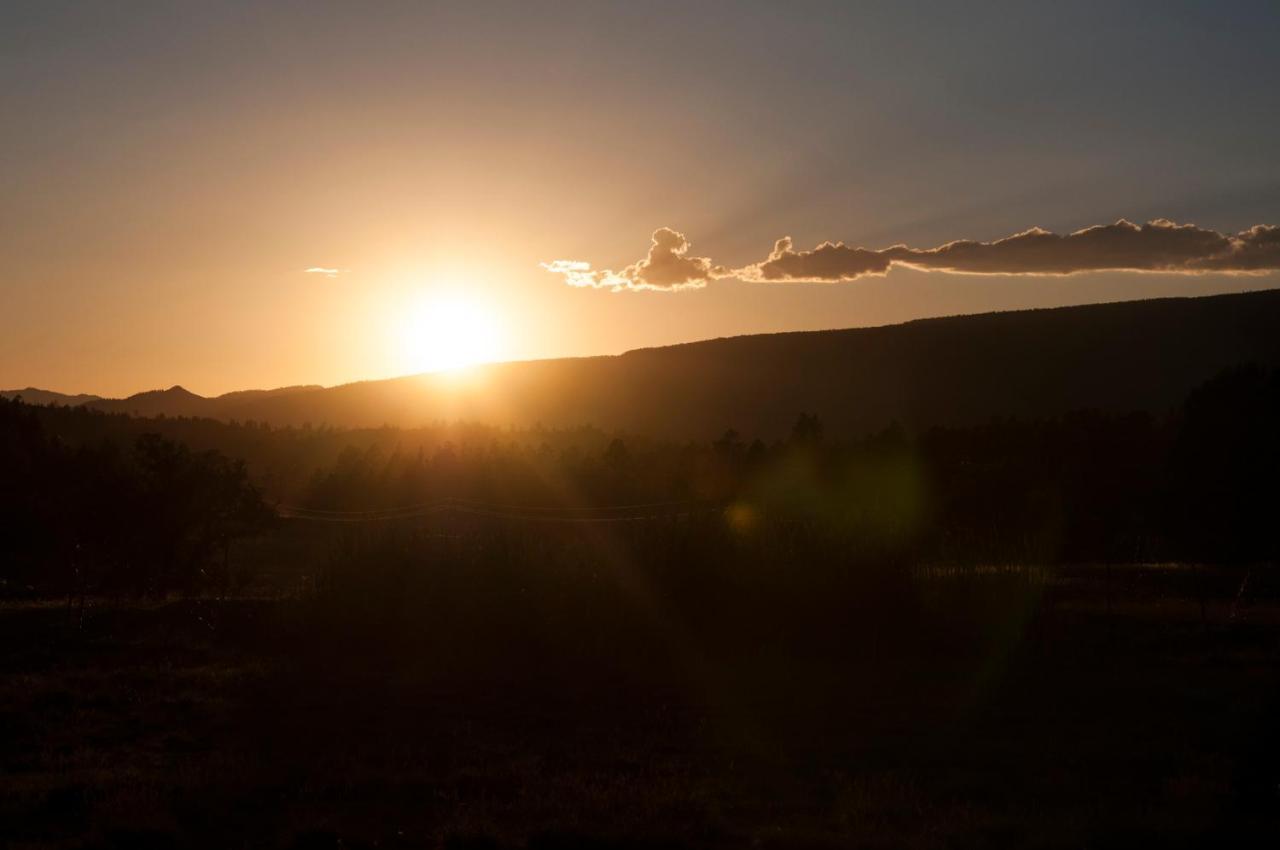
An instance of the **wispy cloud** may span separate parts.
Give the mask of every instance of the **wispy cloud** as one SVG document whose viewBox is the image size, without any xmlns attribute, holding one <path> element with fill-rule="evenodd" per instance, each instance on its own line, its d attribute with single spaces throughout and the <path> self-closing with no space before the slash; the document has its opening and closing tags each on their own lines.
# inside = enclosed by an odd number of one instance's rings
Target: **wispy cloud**
<svg viewBox="0 0 1280 850">
<path fill-rule="evenodd" d="M 961 240 L 926 249 L 897 245 L 882 249 L 856 247 L 840 242 L 824 242 L 809 250 L 796 250 L 790 236 L 779 239 L 766 259 L 733 270 L 712 263 L 711 259 L 685 257 L 688 242 L 683 235 L 664 227 L 655 232 L 648 257 L 619 272 L 591 270 L 587 263 L 561 260 L 543 266 L 562 275 L 570 285 L 633 289 L 679 289 L 705 286 L 709 280 L 729 277 L 747 281 L 790 283 L 851 281 L 869 275 L 885 275 L 895 266 L 952 273 L 1014 275 L 1068 275 L 1087 272 L 1126 271 L 1197 274 L 1210 272 L 1244 274 L 1280 270 L 1280 226 L 1258 225 L 1233 235 L 1158 218 L 1141 226 L 1122 219 L 1112 224 L 1094 226 L 1063 235 L 1036 227 L 992 242 Z"/>
<path fill-rule="evenodd" d="M 331 268 L 316 266 L 302 270 L 307 274 L 315 274 L 322 275 L 329 278 L 334 278 L 350 271 L 349 269 Z"/>
</svg>

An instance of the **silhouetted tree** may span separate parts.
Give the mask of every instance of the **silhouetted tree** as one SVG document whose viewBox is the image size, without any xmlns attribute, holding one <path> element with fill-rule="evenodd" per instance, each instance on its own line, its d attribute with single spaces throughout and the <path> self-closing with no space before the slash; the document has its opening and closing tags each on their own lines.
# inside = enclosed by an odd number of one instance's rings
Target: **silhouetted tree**
<svg viewBox="0 0 1280 850">
<path fill-rule="evenodd" d="M 798 417 L 792 428 L 790 440 L 794 445 L 811 445 L 821 442 L 824 430 L 821 421 L 815 414 L 801 413 Z"/>
<path fill-rule="evenodd" d="M 1276 560 L 1280 551 L 1275 525 L 1280 509 L 1280 370 L 1265 370 L 1255 365 L 1223 372 L 1191 394 L 1186 403 L 1169 466 L 1169 488 L 1166 507 L 1169 532 L 1187 556 L 1203 561 L 1237 561 Z"/>
<path fill-rule="evenodd" d="M 628 463 L 630 459 L 630 454 L 624 442 L 619 438 L 615 438 L 609 444 L 604 454 L 604 462 L 610 468 L 616 470 L 624 468 Z"/>
<path fill-rule="evenodd" d="M 273 515 L 249 480 L 246 466 L 215 451 L 196 452 L 157 435 L 142 435 L 127 454 L 109 441 L 73 449 L 45 435 L 37 418 L 18 404 L 0 403 L 0 463 L 8 473 L 0 478 L 0 510 L 16 521 L 5 542 L 9 553 L 0 581 L 9 590 L 79 594 L 100 590 L 159 594 L 172 590 L 193 590 L 224 586 L 230 541 L 265 528 Z"/>
</svg>

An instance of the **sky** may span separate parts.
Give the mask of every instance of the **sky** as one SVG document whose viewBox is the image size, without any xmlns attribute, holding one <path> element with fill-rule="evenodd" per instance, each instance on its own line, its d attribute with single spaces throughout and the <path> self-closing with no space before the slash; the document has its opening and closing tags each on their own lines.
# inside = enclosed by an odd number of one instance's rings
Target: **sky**
<svg viewBox="0 0 1280 850">
<path fill-rule="evenodd" d="M 0 4 L 0 385 L 116 395 L 179 384 L 202 394 L 304 383 L 331 384 L 403 374 L 442 364 L 440 347 L 503 359 L 588 355 L 736 334 L 888 324 L 926 316 L 1280 287 L 1272 242 L 1244 254 L 1238 234 L 1280 221 L 1280 3 L 868 3 L 61 3 Z M 1093 230 L 1082 238 L 1036 238 L 939 253 L 951 241 L 993 242 L 1039 227 L 1060 235 L 1119 221 L 1195 223 L 1196 229 Z M 654 235 L 663 233 L 657 264 L 644 266 Z"/>
</svg>

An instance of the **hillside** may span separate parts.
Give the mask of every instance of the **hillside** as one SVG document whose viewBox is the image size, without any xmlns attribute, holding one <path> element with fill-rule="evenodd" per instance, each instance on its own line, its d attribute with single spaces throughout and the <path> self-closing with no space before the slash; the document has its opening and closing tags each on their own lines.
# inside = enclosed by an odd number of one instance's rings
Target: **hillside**
<svg viewBox="0 0 1280 850">
<path fill-rule="evenodd" d="M 1167 299 L 921 320 L 887 327 L 735 337 L 635 351 L 616 356 L 505 363 L 481 367 L 466 376 L 424 375 L 322 388 L 303 387 L 202 398 L 177 388 L 91 405 L 113 411 L 353 427 L 412 426 L 438 420 L 477 420 L 499 425 L 594 426 L 678 438 L 706 438 L 732 426 L 748 436 L 776 437 L 784 434 L 801 410 L 817 413 L 833 433 L 863 433 L 896 420 L 910 428 L 978 422 L 1001 416 L 1045 416 L 1082 408 L 1164 411 L 1221 368 L 1244 362 L 1280 364 L 1280 289 L 1261 292 L 1185 299 Z"/>
<path fill-rule="evenodd" d="M 138 393 L 123 399 L 95 399 L 85 405 L 107 412 L 122 413 L 144 417 L 157 415 L 203 417 L 222 419 L 235 418 L 237 409 L 244 404 L 299 392 L 305 392 L 323 389 L 317 385 L 305 385 L 266 390 L 236 391 L 213 397 L 204 397 L 193 393 L 181 386 L 173 386 L 166 390 L 157 390 Z"/>
<path fill-rule="evenodd" d="M 30 387 L 22 389 L 8 390 L 0 390 L 0 398 L 12 399 L 19 398 L 26 403 L 36 405 L 44 405 L 55 404 L 67 406 L 75 406 L 101 400 L 99 396 L 84 393 L 72 395 Z"/>
</svg>

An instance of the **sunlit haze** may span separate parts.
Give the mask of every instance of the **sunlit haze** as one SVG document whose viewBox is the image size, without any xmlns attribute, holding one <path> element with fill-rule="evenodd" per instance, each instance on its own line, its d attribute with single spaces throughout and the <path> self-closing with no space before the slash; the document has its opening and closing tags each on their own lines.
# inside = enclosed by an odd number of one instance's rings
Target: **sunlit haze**
<svg viewBox="0 0 1280 850">
<path fill-rule="evenodd" d="M 323 5 L 283 2 L 182 5 L 26 4 L 6 7 L 0 27 L 0 111 L 6 123 L 0 165 L 0 385 L 119 395 L 179 383 L 201 394 L 303 383 L 334 384 L 487 360 L 595 355 L 724 335 L 891 324 L 926 316 L 1276 287 L 1274 261 L 1246 252 L 1248 274 L 1231 265 L 1236 233 L 1280 221 L 1280 90 L 1275 85 L 1278 26 L 1274 4 L 1237 4 L 1229 15 L 1208 4 L 885 4 L 647 3 Z M 990 261 L 981 275 L 931 250 L 956 240 L 992 242 L 1039 227 L 1062 234 L 1119 221 L 1191 223 L 1226 240 L 1202 254 L 1123 252 L 1126 272 L 1090 257 L 1078 268 L 1055 256 L 1050 275 Z M 901 243 L 911 255 L 845 253 L 840 269 L 813 271 L 826 241 L 878 251 Z M 644 266 L 653 233 L 666 233 L 653 266 Z M 785 236 L 790 250 L 768 259 Z"/>
<path fill-rule="evenodd" d="M 216 0 L 20 0 L 0 5 L 0 834 L 24 848 L 441 848 L 445 850 L 1280 847 L 1280 0 Z"/>
<path fill-rule="evenodd" d="M 403 313 L 397 317 L 404 372 L 409 373 L 448 371 L 499 359 L 504 351 L 498 319 L 492 308 L 461 296 L 438 295 L 423 297 L 415 303 L 407 304 Z"/>
</svg>

